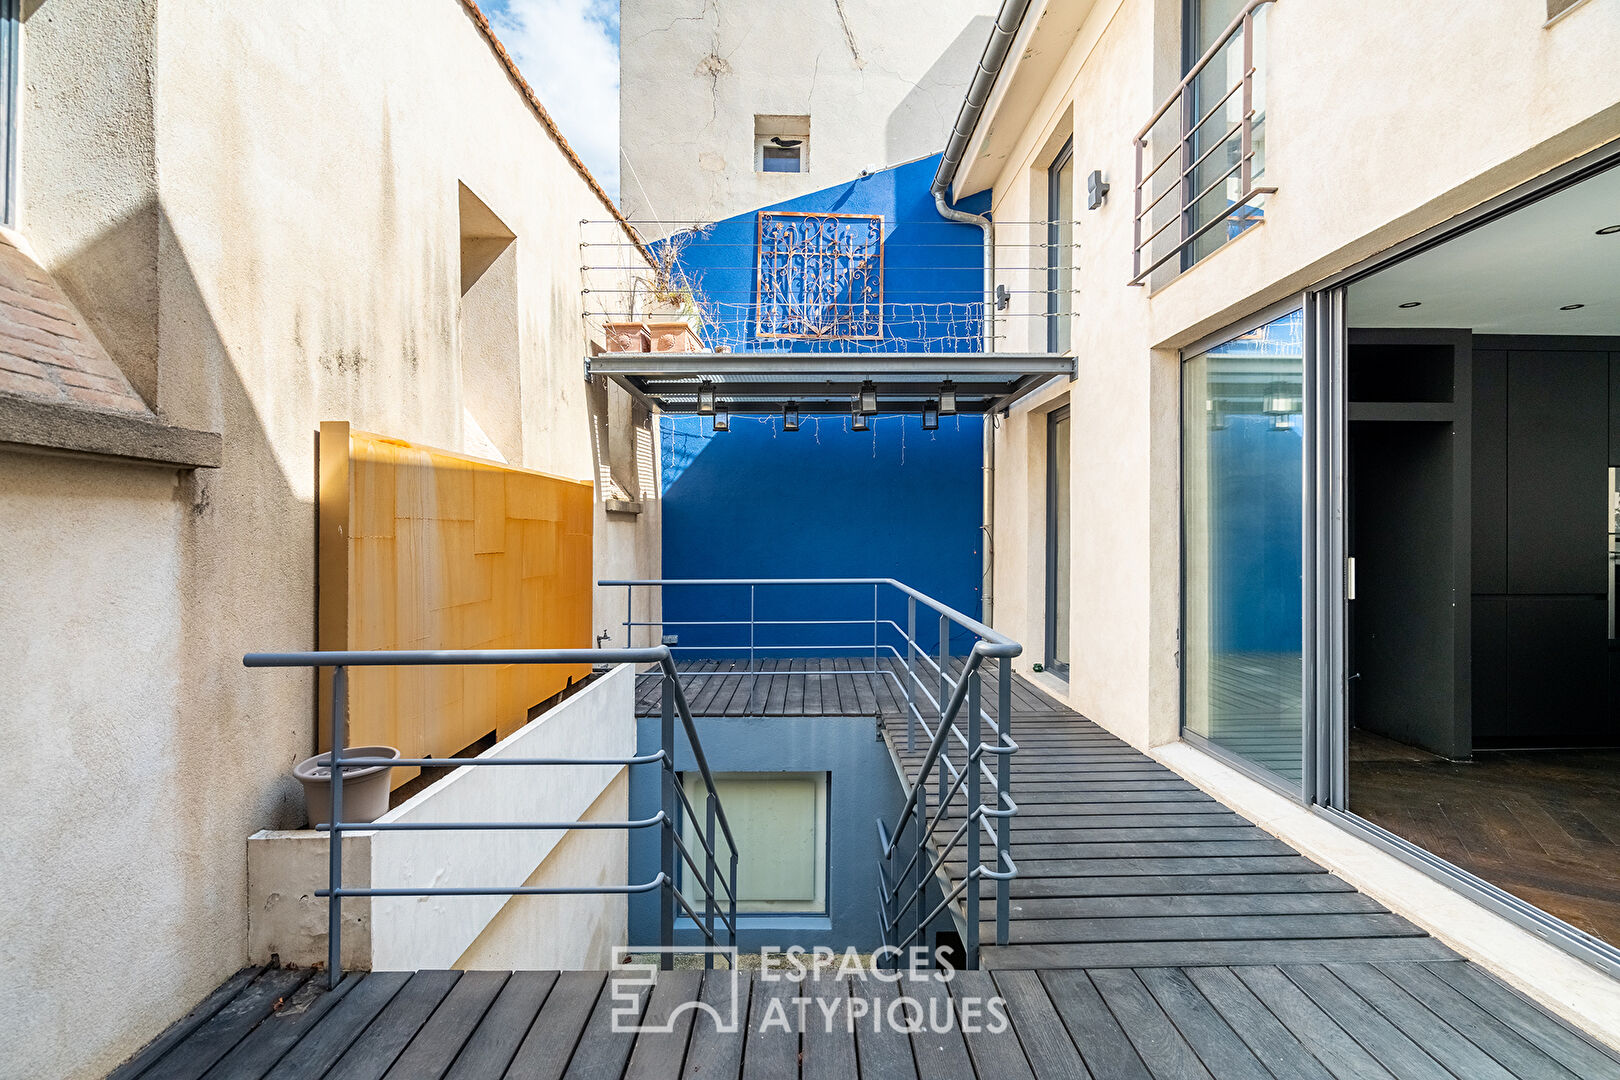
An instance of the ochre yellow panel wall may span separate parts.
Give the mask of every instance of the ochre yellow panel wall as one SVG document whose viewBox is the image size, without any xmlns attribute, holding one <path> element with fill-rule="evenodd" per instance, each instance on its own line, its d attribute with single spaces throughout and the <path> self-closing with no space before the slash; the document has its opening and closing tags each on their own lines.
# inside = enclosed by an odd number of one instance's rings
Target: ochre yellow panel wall
<svg viewBox="0 0 1620 1080">
<path fill-rule="evenodd" d="M 510 467 L 351 429 L 346 422 L 325 422 L 320 427 L 319 644 L 320 650 L 586 648 L 591 645 L 592 491 L 591 484 Z M 350 674 L 348 745 L 396 745 L 404 757 L 449 756 L 493 730 L 502 738 L 525 723 L 531 708 L 589 672 L 589 666 L 514 665 L 468 667 L 354 668 Z M 321 751 L 330 747 L 330 675 L 322 678 L 317 743 Z M 415 774 L 415 769 L 395 769 L 395 787 Z"/>
</svg>

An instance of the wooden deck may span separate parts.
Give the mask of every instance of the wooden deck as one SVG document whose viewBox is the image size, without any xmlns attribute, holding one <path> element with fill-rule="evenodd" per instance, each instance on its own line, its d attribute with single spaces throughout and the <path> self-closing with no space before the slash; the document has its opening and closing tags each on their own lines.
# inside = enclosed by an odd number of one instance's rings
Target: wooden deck
<svg viewBox="0 0 1620 1080">
<path fill-rule="evenodd" d="M 931 1080 L 1509 1080 L 1620 1078 L 1620 1056 L 1549 1014 L 1148 758 L 1019 680 L 1013 689 L 1014 795 L 1023 808 L 1012 829 L 1017 862 L 1011 943 L 984 949 L 985 970 L 959 973 L 949 984 L 826 979 L 804 987 L 743 974 L 736 987 L 740 1031 L 721 1032 L 708 1015 L 685 1009 L 669 1034 L 614 1033 L 614 983 L 605 972 L 385 972 L 351 975 L 333 992 L 311 972 L 251 969 L 241 973 L 114 1075 L 116 1080 L 308 1078 L 657 1078 Z M 699 715 L 874 715 L 882 718 L 902 777 L 921 755 L 906 751 L 903 704 L 892 679 L 854 673 L 871 663 L 800 661 L 749 674 L 741 665 L 690 666 L 685 689 Z M 729 1003 L 732 983 L 728 972 L 676 971 L 631 1001 L 652 1021 L 668 1017 L 685 1002 Z M 902 994 L 935 1009 L 924 1030 L 912 1033 L 870 1020 Z M 1009 1026 L 999 1032 L 980 1012 L 977 1030 L 966 1031 L 971 1002 L 1002 998 Z M 644 678 L 638 700 L 650 712 L 659 694 L 656 678 Z M 784 999 L 792 1030 L 769 1024 L 774 998 Z M 993 900 L 982 907 L 984 941 L 993 942 Z M 802 1015 L 790 1003 L 795 995 L 816 1000 Z M 810 677 L 804 667 L 824 664 L 831 674 Z"/>
</svg>

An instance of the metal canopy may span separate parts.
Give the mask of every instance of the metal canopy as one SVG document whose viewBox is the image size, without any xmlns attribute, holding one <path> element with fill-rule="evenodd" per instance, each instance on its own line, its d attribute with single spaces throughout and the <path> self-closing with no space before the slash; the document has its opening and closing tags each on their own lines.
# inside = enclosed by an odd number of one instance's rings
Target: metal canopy
<svg viewBox="0 0 1620 1080">
<path fill-rule="evenodd" d="M 790 401 L 804 414 L 849 413 L 852 399 L 869 379 L 876 387 L 880 413 L 921 412 L 926 401 L 938 398 L 942 383 L 949 378 L 957 393 L 957 412 L 978 414 L 1000 410 L 1053 377 L 1075 375 L 1075 359 L 1068 355 L 1047 353 L 725 353 L 606 353 L 586 359 L 586 377 L 601 375 L 614 381 L 652 410 L 676 414 L 697 412 L 698 387 L 705 381 L 712 382 L 716 400 L 738 414 L 779 412 Z"/>
</svg>

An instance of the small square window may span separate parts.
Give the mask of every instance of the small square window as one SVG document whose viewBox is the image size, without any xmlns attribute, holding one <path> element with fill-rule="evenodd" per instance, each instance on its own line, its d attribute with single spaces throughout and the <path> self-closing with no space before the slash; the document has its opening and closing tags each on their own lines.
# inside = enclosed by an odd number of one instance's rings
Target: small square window
<svg viewBox="0 0 1620 1080">
<path fill-rule="evenodd" d="M 821 914 L 826 912 L 828 780 L 827 773 L 756 772 L 715 774 L 715 786 L 738 845 L 738 911 L 745 913 Z M 706 813 L 706 789 L 700 774 L 689 773 L 682 776 L 688 800 L 699 815 Z M 683 841 L 701 868 L 706 854 L 689 817 L 682 824 Z M 682 894 L 697 906 L 702 900 L 702 884 L 691 879 L 691 868 L 682 862 Z M 722 833 L 715 838 L 718 880 L 729 870 L 730 853 Z M 724 891 L 716 884 L 724 904 Z"/>
<path fill-rule="evenodd" d="M 794 116 L 756 114 L 754 126 L 754 164 L 757 172 L 780 173 L 808 173 L 809 161 L 810 117 L 803 115 Z"/>
</svg>

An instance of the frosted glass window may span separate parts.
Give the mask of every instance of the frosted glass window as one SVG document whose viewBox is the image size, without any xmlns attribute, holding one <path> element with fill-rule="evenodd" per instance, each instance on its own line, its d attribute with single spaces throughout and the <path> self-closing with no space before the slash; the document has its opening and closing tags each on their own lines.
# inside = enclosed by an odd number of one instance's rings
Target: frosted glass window
<svg viewBox="0 0 1620 1080">
<path fill-rule="evenodd" d="M 725 773 L 715 775 L 716 788 L 738 846 L 738 908 L 739 912 L 825 913 L 826 904 L 827 777 L 825 773 Z M 705 815 L 706 789 L 700 775 L 688 774 L 683 778 L 688 798 L 699 815 Z M 703 897 L 701 882 L 692 880 L 691 868 L 683 864 L 682 893 L 697 908 Z M 701 867 L 704 856 L 698 834 L 689 819 L 683 823 L 683 839 Z M 716 828 L 717 880 L 728 870 L 730 855 L 723 832 Z"/>
</svg>

